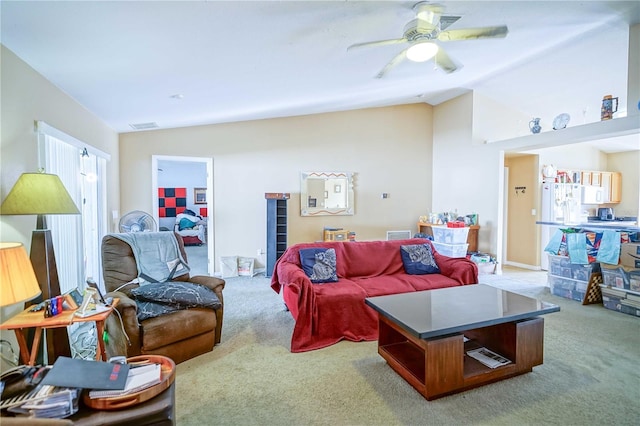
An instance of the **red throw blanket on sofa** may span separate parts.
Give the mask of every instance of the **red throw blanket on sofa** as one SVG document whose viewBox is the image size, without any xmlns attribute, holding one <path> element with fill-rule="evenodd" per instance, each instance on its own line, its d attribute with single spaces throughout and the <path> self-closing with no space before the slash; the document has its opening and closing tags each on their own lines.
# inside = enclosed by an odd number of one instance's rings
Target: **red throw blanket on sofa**
<svg viewBox="0 0 640 426">
<path fill-rule="evenodd" d="M 291 352 L 300 352 L 322 348 L 334 344 L 343 339 L 353 341 L 374 340 L 378 339 L 378 317 L 376 312 L 363 302 L 366 297 L 425 290 L 477 283 L 478 273 L 476 264 L 464 258 L 450 258 L 433 251 L 441 274 L 411 275 L 405 273 L 400 251 L 400 245 L 430 243 L 422 239 L 394 241 L 302 243 L 289 247 L 276 263 L 270 286 L 278 293 L 282 292 L 284 300 L 296 322 L 291 340 Z M 299 250 L 304 248 L 334 248 L 336 252 L 336 267 L 339 281 L 334 283 L 313 284 L 301 268 Z"/>
</svg>

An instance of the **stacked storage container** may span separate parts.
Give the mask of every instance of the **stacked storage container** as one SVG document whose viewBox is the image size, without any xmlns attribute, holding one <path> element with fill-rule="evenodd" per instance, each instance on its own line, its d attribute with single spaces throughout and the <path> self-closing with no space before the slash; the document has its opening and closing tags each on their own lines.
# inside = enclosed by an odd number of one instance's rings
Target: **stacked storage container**
<svg viewBox="0 0 640 426">
<path fill-rule="evenodd" d="M 468 227 L 451 228 L 444 226 L 432 226 L 431 229 L 433 234 L 434 240 L 433 244 L 438 253 L 450 257 L 466 257 L 468 245 L 467 240 L 469 229 Z"/>
<path fill-rule="evenodd" d="M 548 254 L 549 260 L 548 282 L 552 294 L 582 302 L 584 299 L 592 273 L 600 273 L 600 263 L 578 264 L 572 264 L 567 256 L 563 256 Z"/>
</svg>

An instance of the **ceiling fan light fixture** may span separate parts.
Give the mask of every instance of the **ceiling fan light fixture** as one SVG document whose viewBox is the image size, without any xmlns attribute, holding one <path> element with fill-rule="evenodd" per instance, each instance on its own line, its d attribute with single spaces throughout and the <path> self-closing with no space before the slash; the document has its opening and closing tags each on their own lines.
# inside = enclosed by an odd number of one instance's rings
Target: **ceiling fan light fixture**
<svg viewBox="0 0 640 426">
<path fill-rule="evenodd" d="M 414 62 L 424 62 L 429 60 L 435 56 L 438 51 L 438 47 L 435 43 L 431 42 L 423 42 L 421 43 L 417 43 L 407 49 L 406 55 L 408 59 Z"/>
</svg>

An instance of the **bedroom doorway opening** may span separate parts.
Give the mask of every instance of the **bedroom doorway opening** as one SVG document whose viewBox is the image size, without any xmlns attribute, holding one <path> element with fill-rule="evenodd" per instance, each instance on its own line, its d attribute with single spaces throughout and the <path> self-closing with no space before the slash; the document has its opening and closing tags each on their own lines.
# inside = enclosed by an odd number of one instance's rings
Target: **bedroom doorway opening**
<svg viewBox="0 0 640 426">
<path fill-rule="evenodd" d="M 213 172 L 213 159 L 206 157 L 192 157 L 152 155 L 152 183 L 153 215 L 158 225 L 160 230 L 173 231 L 177 227 L 185 242 L 185 247 L 192 275 L 214 275 L 215 269 L 214 258 L 214 243 Z M 180 227 L 180 221 L 186 218 L 190 219 L 185 222 Z"/>
</svg>

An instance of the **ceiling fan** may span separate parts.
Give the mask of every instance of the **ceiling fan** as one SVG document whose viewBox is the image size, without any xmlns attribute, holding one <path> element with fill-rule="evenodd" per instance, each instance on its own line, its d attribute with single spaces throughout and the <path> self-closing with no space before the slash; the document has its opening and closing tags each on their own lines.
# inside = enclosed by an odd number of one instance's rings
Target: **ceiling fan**
<svg viewBox="0 0 640 426">
<path fill-rule="evenodd" d="M 409 43 L 409 46 L 396 55 L 375 77 L 380 79 L 390 70 L 406 58 L 415 62 L 423 62 L 434 58 L 436 66 L 448 73 L 452 73 L 463 66 L 452 60 L 443 48 L 437 42 L 442 42 L 489 38 L 505 38 L 508 32 L 507 26 L 498 26 L 445 30 L 462 17 L 442 15 L 444 7 L 441 5 L 422 1 L 413 6 L 416 17 L 405 26 L 402 38 L 359 43 L 349 46 L 347 50 L 360 47 Z"/>
</svg>

